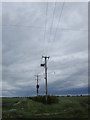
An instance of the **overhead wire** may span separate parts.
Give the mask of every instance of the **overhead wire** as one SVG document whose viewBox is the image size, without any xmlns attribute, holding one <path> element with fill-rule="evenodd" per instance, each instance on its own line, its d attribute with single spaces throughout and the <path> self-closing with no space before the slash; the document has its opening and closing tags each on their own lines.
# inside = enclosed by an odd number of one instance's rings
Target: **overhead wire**
<svg viewBox="0 0 90 120">
<path fill-rule="evenodd" d="M 54 8 L 52 21 L 51 26 L 49 38 L 48 43 L 50 40 L 52 29 L 54 18 L 55 11 L 56 7 L 56 1 L 55 4 Z M 60 15 L 59 17 L 59 21 L 60 21 L 62 13 L 64 6 L 64 1 L 63 3 Z M 55 36 L 54 37 L 56 37 L 57 28 L 59 23 L 58 21 L 55 33 Z M 48 52 L 49 52 L 50 46 L 47 47 L 49 47 Z M 54 38 L 54 39 L 55 39 L 56 38 Z M 48 54 L 49 54 L 50 53 L 48 53 Z"/>
<path fill-rule="evenodd" d="M 7 24 L 5 25 L 5 24 L 0 25 L 0 26 L 5 26 L 5 27 L 27 27 L 27 28 L 35 28 L 35 29 L 37 28 L 37 29 L 41 29 L 44 30 L 46 32 L 46 22 L 45 22 L 45 29 L 44 29 L 44 26 L 43 27 L 40 27 L 40 26 L 32 26 L 32 25 L 20 25 L 21 24 L 11 25 L 11 24 Z M 65 0 L 64 1 L 62 6 L 61 13 L 60 13 L 59 22 L 57 23 L 56 31 L 55 31 L 55 36 L 56 36 L 57 28 L 59 24 L 60 23 L 61 17 L 62 16 L 62 13 L 65 5 L 64 4 L 65 4 Z M 61 30 L 63 30 L 64 31 L 65 30 L 66 31 L 66 30 L 70 30 L 70 31 L 88 31 L 88 29 L 87 30 L 84 30 L 84 29 L 61 28 Z M 47 0 L 47 6 L 46 6 L 46 17 L 47 17 L 47 9 L 48 9 L 48 0 Z M 53 12 L 53 19 L 54 19 L 55 8 L 54 8 L 54 12 Z M 53 25 L 53 20 L 52 20 L 52 25 Z M 55 2 L 56 4 L 57 2 Z M 46 19 L 46 21 L 48 20 Z M 46 34 L 46 33 L 43 33 Z M 51 32 L 50 33 L 51 34 Z M 44 36 L 46 36 L 44 35 Z M 57 1 L 57 0 L 56 0 Z M 52 27 L 51 27 L 52 28 Z M 50 30 L 51 31 L 51 30 Z M 55 37 L 54 38 L 55 38 Z"/>
<path fill-rule="evenodd" d="M 56 7 L 56 3 L 55 1 L 55 6 L 54 7 L 52 20 L 51 26 L 50 33 L 48 41 L 48 52 L 51 51 L 49 49 L 51 48 L 49 44 L 50 39 L 52 30 L 54 19 Z M 58 21 L 55 33 L 55 36 L 53 37 L 56 37 L 57 28 L 60 21 L 61 19 L 62 13 L 64 6 L 64 1 L 61 9 L 61 12 L 59 18 L 59 22 Z M 50 53 L 47 54 L 51 55 L 50 54 Z"/>
<path fill-rule="evenodd" d="M 55 2 L 53 13 L 52 20 L 52 21 L 50 29 L 50 32 L 48 40 L 47 41 L 48 43 L 47 52 L 48 50 L 47 54 L 49 54 L 48 51 L 49 53 L 49 49 L 50 45 L 49 47 L 50 39 L 51 35 L 53 26 L 55 14 L 56 6 L 57 1 L 56 3 L 57 0 Z"/>
<path fill-rule="evenodd" d="M 50 34 L 48 42 L 48 54 L 51 54 L 49 53 L 51 48 L 52 43 L 51 45 L 52 42 L 50 40 L 52 27 L 53 25 L 53 21 L 55 20 L 53 20 L 55 15 L 56 3 L 58 2 L 55 2 L 55 7 L 54 8 L 53 15 L 52 24 L 50 25 L 52 25 L 50 30 Z M 62 14 L 65 2 L 64 4 L 65 0 L 64 0 L 61 10 L 59 17 L 58 24 L 57 22 L 56 30 L 54 35 L 54 39 L 55 39 L 57 31 L 58 25 L 61 19 Z M 54 40 L 53 39 L 53 41 L 54 41 Z M 49 43 L 50 43 L 50 44 L 49 45 Z"/>
<path fill-rule="evenodd" d="M 24 27 L 32 29 L 40 29 L 44 31 L 45 31 L 44 27 L 35 26 L 31 26 L 27 25 L 29 26 L 23 25 L 10 25 L 6 24 L 8 25 L 0 25 L 0 26 L 5 27 Z M 78 29 L 66 28 L 61 28 L 62 31 L 88 31 L 88 29 Z"/>
<path fill-rule="evenodd" d="M 61 10 L 59 17 L 59 20 L 57 24 L 54 36 L 54 41 L 56 36 L 58 26 L 60 22 L 62 15 L 65 3 L 65 2 L 64 0 Z"/>
<path fill-rule="evenodd" d="M 55 12 L 56 8 L 56 3 L 55 1 L 55 6 L 54 7 L 52 20 L 50 31 L 48 42 L 50 39 L 50 38 L 52 30 L 54 19 Z"/>
<path fill-rule="evenodd" d="M 0 25 L 0 26 L 7 27 L 25 27 L 30 28 L 34 28 L 37 29 L 35 28 L 40 29 L 44 30 L 44 27 L 36 26 L 23 25 L 10 25 L 6 24 L 8 25 Z"/>
<path fill-rule="evenodd" d="M 47 21 L 48 9 L 48 0 L 45 5 L 45 25 L 43 30 L 44 32 L 44 37 L 42 41 L 42 43 L 43 49 L 42 49 L 40 57 L 41 57 L 40 61 L 39 62 L 39 67 L 42 61 L 42 55 L 46 54 L 45 53 L 46 47 L 45 45 L 46 41 L 46 33 Z M 39 70 L 39 72 L 42 72 L 40 70 Z M 39 73 L 39 74 L 40 74 L 40 73 Z"/>
<path fill-rule="evenodd" d="M 46 48 L 46 31 L 47 25 L 47 21 L 48 9 L 48 2 L 47 0 L 46 6 L 45 17 L 46 15 L 45 24 L 44 37 L 44 45 L 43 50 L 43 54 L 45 54 Z"/>
<path fill-rule="evenodd" d="M 86 29 L 78 29 L 66 28 L 61 28 L 62 31 L 89 31 Z"/>
</svg>

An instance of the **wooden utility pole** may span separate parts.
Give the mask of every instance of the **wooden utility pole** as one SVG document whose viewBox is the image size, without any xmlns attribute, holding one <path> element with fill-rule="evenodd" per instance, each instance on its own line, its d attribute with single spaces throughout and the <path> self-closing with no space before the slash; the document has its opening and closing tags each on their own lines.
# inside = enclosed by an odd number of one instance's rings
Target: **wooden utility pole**
<svg viewBox="0 0 90 120">
<path fill-rule="evenodd" d="M 38 80 L 39 75 L 35 75 L 37 79 L 37 86 L 36 84 L 37 92 L 37 98 L 38 96 L 38 91 L 39 87 Z"/>
<path fill-rule="evenodd" d="M 46 104 L 47 102 L 47 59 L 49 59 L 49 57 L 45 56 L 43 56 L 41 57 L 45 59 L 45 63 L 40 65 L 43 67 L 45 67 L 45 74 L 46 86 Z"/>
</svg>

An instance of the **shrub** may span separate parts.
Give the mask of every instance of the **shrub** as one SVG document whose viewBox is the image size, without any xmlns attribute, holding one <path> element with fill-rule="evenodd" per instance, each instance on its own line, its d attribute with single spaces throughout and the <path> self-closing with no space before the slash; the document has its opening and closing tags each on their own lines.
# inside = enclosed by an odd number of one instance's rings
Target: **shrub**
<svg viewBox="0 0 90 120">
<path fill-rule="evenodd" d="M 59 103 L 59 100 L 57 96 L 52 96 L 48 95 L 47 98 L 47 104 Z M 38 102 L 42 102 L 42 103 L 46 104 L 46 96 L 37 96 L 39 97 L 36 96 L 34 97 L 31 98 L 31 99 Z"/>
</svg>

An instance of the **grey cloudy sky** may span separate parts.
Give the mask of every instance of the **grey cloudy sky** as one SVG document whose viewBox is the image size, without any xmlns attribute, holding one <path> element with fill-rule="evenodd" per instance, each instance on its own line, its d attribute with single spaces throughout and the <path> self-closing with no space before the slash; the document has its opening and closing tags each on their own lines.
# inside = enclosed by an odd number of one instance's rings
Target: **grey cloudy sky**
<svg viewBox="0 0 90 120">
<path fill-rule="evenodd" d="M 41 76 L 39 82 L 40 86 L 39 91 L 40 94 L 45 94 L 44 68 L 40 68 L 40 63 L 44 61 L 41 58 L 42 55 L 48 55 L 51 57 L 48 61 L 48 94 L 54 94 L 58 95 L 65 94 L 87 94 L 88 80 L 88 3 L 67 3 L 69 2 L 61 3 L 48 3 L 48 10 L 47 7 L 47 3 L 18 3 L 2 3 L 2 21 L 3 19 L 2 26 L 3 24 L 2 31 L 2 54 L 3 52 L 2 59 L 2 68 L 3 96 L 23 96 L 36 95 L 36 83 L 34 75 L 39 73 Z M 45 22 L 46 24 L 46 33 L 45 30 Z M 46 9 L 47 11 L 47 18 L 46 15 Z M 63 10 L 62 9 L 63 4 L 64 5 Z M 61 10 L 62 10 L 62 14 L 61 15 Z"/>
</svg>

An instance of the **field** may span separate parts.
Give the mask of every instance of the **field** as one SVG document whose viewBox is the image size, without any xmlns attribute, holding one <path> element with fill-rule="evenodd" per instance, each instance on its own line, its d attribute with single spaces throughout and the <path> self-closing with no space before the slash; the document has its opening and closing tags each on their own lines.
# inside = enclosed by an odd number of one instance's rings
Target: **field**
<svg viewBox="0 0 90 120">
<path fill-rule="evenodd" d="M 54 119 L 59 118 L 88 118 L 88 96 L 75 96 L 71 97 L 65 96 L 61 96 L 63 97 L 58 97 L 59 101 L 59 103 L 49 104 L 45 104 L 38 102 L 34 101 L 30 98 L 3 98 L 2 101 L 2 111 L 3 109 L 2 115 L 3 119 L 7 119 L 12 118 L 16 119 L 21 118 L 23 119 L 24 118 L 54 118 Z"/>
</svg>

